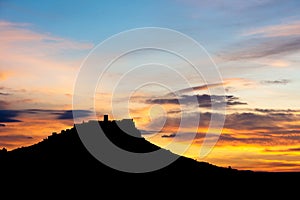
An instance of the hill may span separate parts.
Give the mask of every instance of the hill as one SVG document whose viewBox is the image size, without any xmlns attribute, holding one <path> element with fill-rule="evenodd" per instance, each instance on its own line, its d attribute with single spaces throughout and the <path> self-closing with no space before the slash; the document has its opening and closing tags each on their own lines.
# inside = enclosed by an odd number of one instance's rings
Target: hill
<svg viewBox="0 0 300 200">
<path fill-rule="evenodd" d="M 83 144 L 77 130 L 83 127 L 87 130 L 97 123 L 100 124 L 106 135 L 112 142 L 121 148 L 133 152 L 138 152 L 142 153 L 155 151 L 161 148 L 144 139 L 136 128 L 131 123 L 129 130 L 134 133 L 133 136 L 127 134 L 116 125 L 119 122 L 113 121 L 106 124 L 103 122 L 91 121 L 87 123 L 81 124 L 70 129 L 64 130 L 59 133 L 54 133 L 38 143 L 31 146 L 19 148 L 8 152 L 4 151 L 0 151 L 0 171 L 4 172 L 1 177 L 2 183 L 5 182 L 19 180 L 33 180 L 38 183 L 48 183 L 53 181 L 61 183 L 72 184 L 86 182 L 100 182 L 105 183 L 113 181 L 118 184 L 125 184 L 129 180 L 138 183 L 165 181 L 169 184 L 174 180 L 188 181 L 192 180 L 199 180 L 203 183 L 207 183 L 212 181 L 216 181 L 220 183 L 226 180 L 236 181 L 254 181 L 261 182 L 279 178 L 287 180 L 292 178 L 296 179 L 300 177 L 299 173 L 261 173 L 249 171 L 244 171 L 228 168 L 219 167 L 205 162 L 201 162 L 185 157 L 180 156 L 176 161 L 166 167 L 153 172 L 143 173 L 132 173 L 122 172 L 111 168 L 100 162 L 90 154 Z M 161 149 L 171 156 L 179 156 L 166 150 Z M 87 131 L 86 134 L 91 134 Z"/>
</svg>

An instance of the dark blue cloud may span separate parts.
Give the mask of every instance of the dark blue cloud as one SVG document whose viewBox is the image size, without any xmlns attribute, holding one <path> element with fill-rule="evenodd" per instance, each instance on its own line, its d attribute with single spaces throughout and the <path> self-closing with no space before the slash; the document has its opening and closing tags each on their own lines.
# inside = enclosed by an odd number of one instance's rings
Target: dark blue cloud
<svg viewBox="0 0 300 200">
<path fill-rule="evenodd" d="M 33 114 L 42 113 L 48 113 L 52 114 L 56 112 L 63 112 L 61 111 L 56 110 L 42 109 L 25 109 L 27 110 L 22 110 L 23 113 Z"/>
<path fill-rule="evenodd" d="M 83 117 L 87 117 L 91 115 L 92 113 L 91 111 L 87 110 L 67 110 L 65 111 L 58 116 L 57 119 L 73 119 L 73 112 L 76 116 L 76 117 L 80 118 Z"/>
<path fill-rule="evenodd" d="M 15 118 L 18 117 L 18 116 L 20 112 L 21 111 L 13 110 L 0 110 L 0 122 L 22 122 L 19 120 Z"/>
<path fill-rule="evenodd" d="M 47 114 L 51 115 L 55 115 L 57 116 L 56 119 L 64 119 L 62 120 L 69 119 L 73 119 L 73 112 L 75 112 L 76 116 L 80 118 L 83 117 L 87 117 L 91 115 L 92 113 L 91 111 L 87 110 L 73 110 L 75 111 L 69 110 L 58 110 L 40 109 L 27 109 L 23 110 L 0 110 L 0 122 L 21 122 L 21 120 L 18 120 L 17 117 L 21 114 L 26 114 L 43 115 Z"/>
<path fill-rule="evenodd" d="M 213 105 L 216 107 L 221 107 L 225 105 L 229 106 L 242 105 L 246 105 L 247 103 L 239 101 L 239 98 L 232 95 L 223 96 L 219 95 L 213 95 L 203 94 L 201 95 L 182 95 L 179 99 L 175 98 L 166 98 L 148 99 L 147 98 L 146 103 L 151 104 L 178 104 L 182 103 L 187 105 L 192 104 L 198 101 L 198 106 L 200 107 L 209 108 Z"/>
</svg>

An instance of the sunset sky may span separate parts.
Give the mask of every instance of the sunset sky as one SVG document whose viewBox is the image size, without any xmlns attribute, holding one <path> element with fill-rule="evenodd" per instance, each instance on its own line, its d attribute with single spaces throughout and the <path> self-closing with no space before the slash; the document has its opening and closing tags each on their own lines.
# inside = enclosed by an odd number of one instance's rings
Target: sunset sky
<svg viewBox="0 0 300 200">
<path fill-rule="evenodd" d="M 237 0 L 170 0 L 108 1 L 31 1 L 2 0 L 0 5 L 0 148 L 12 149 L 33 144 L 45 138 L 50 134 L 73 126 L 72 103 L 74 84 L 83 61 L 92 49 L 111 36 L 130 29 L 146 27 L 160 27 L 176 30 L 192 38 L 204 47 L 215 63 L 223 81 L 198 79 L 183 61 L 168 54 L 148 51 L 137 52 L 115 62 L 112 70 L 108 71 L 100 84 L 104 85 L 107 90 L 97 90 L 95 94 L 96 110 L 100 117 L 107 112 L 111 118 L 119 119 L 131 117 L 147 139 L 165 148 L 175 137 L 177 145 L 184 144 L 196 128 L 196 137 L 185 155 L 193 158 L 220 166 L 261 171 L 300 171 L 300 75 L 299 71 L 300 59 L 300 0 L 251 0 L 247 1 Z M 226 104 L 226 119 L 222 133 L 216 145 L 206 157 L 199 159 L 199 151 L 212 116 L 211 98 L 221 105 Z M 175 75 L 171 74 L 169 69 L 157 66 L 148 66 L 148 71 L 142 68 L 122 76 L 132 68 L 158 57 L 190 80 L 192 84 L 190 88 L 180 82 Z M 154 77 L 156 82 L 160 80 L 177 91 L 180 101 L 167 93 L 171 92 L 156 85 L 146 85 L 138 89 L 134 86 Z M 200 116 L 199 127 L 195 127 L 193 122 L 177 133 L 177 129 L 183 110 L 188 113 L 188 121 L 192 122 Z M 74 111 L 85 120 L 92 119 L 92 110 L 89 106 Z M 130 99 L 129 115 L 120 111 L 125 101 L 124 96 L 134 90 Z M 196 58 L 203 70 L 209 70 L 208 59 L 204 54 Z M 108 89 L 121 78 L 119 91 L 116 96 Z M 119 109 L 119 113 L 112 114 L 109 101 L 113 94 L 117 105 L 113 109 Z M 225 88 L 226 94 L 211 93 L 209 89 L 220 87 Z M 114 53 L 118 51 L 118 45 L 108 51 Z M 193 97 L 199 101 L 197 105 L 192 103 Z M 185 48 L 175 42 L 174 46 Z M 138 77 L 133 81 L 132 77 Z"/>
</svg>

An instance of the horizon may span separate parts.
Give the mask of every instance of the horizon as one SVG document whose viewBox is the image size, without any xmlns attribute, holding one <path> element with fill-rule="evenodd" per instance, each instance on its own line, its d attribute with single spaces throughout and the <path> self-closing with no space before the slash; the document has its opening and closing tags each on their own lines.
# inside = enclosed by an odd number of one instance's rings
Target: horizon
<svg viewBox="0 0 300 200">
<path fill-rule="evenodd" d="M 119 0 L 107 2 L 92 1 L 88 3 L 78 2 L 71 4 L 67 1 L 44 1 L 42 5 L 34 1 L 22 2 L 13 0 L 0 2 L 0 32 L 1 36 L 0 81 L 0 149 L 5 148 L 9 150 L 34 144 L 52 133 L 72 127 L 75 123 L 94 119 L 98 120 L 105 114 L 114 119 L 132 118 L 136 126 L 147 140 L 163 148 L 168 147 L 174 154 L 189 146 L 182 155 L 201 161 L 224 167 L 230 166 L 234 169 L 275 172 L 300 172 L 300 83 L 299 79 L 300 49 L 300 2 L 296 0 L 283 2 L 275 0 L 251 1 L 245 2 L 237 0 L 227 1 L 216 0 L 210 1 L 183 0 L 151 1 L 137 1 L 132 4 Z M 115 59 L 105 73 L 98 77 L 93 95 L 82 93 L 79 96 L 75 89 L 80 85 L 86 90 L 94 79 L 83 79 L 85 84 L 78 84 L 85 65 L 99 70 L 109 56 Z M 165 45 L 171 49 L 175 49 L 193 62 L 189 63 L 173 52 L 147 48 L 140 51 L 136 50 L 120 56 L 122 51 L 132 47 L 135 42 L 143 43 L 155 37 L 158 46 Z M 209 129 L 211 119 L 224 116 L 225 120 L 221 127 Z M 202 51 L 198 51 L 189 44 L 190 39 L 202 47 Z M 181 35 L 184 39 L 163 35 L 168 31 Z M 202 147 L 207 149 L 207 156 L 199 157 Z M 211 142 L 212 148 L 205 146 L 205 141 Z M 191 67 L 191 63 L 198 67 L 198 71 Z M 120 43 L 108 43 L 114 39 Z M 88 72 L 91 77 L 98 73 Z M 140 35 L 148 31 L 152 34 Z M 122 37 L 131 39 L 117 40 Z M 201 76 L 195 72 L 201 72 Z"/>
</svg>

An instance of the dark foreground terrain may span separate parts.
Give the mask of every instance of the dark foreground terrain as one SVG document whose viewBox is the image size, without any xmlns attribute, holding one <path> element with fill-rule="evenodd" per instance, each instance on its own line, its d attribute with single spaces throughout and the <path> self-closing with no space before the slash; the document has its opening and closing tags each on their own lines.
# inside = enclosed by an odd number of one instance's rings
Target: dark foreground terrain
<svg viewBox="0 0 300 200">
<path fill-rule="evenodd" d="M 246 183 L 253 183 L 253 186 L 263 185 L 269 183 L 286 184 L 294 181 L 298 182 L 300 177 L 300 173 L 267 173 L 247 171 L 219 167 L 205 162 L 198 162 L 192 159 L 184 157 L 180 157 L 174 162 L 166 167 L 159 170 L 147 173 L 128 173 L 115 170 L 101 163 L 90 154 L 80 140 L 77 130 L 74 126 L 72 129 L 64 130 L 60 133 L 55 133 L 42 141 L 34 145 L 20 148 L 7 152 L 3 150 L 0 153 L 0 158 L 1 184 L 7 185 L 27 185 L 32 182 L 39 186 L 46 187 L 49 185 L 72 185 L 81 186 L 96 185 L 100 187 L 111 185 L 114 187 L 125 186 L 132 186 L 137 185 L 146 187 L 150 185 L 154 186 L 158 184 L 173 188 L 176 192 L 177 187 L 196 185 L 200 187 L 203 185 L 220 186 L 224 187 L 231 183 L 242 186 Z M 107 137 L 114 143 L 121 148 L 133 152 L 152 152 L 161 148 L 140 137 L 133 137 L 125 133 L 118 128 L 114 122 L 110 122 L 110 126 L 105 126 L 101 125 Z M 84 125 L 88 134 L 90 123 Z M 171 157 L 176 155 L 164 149 Z M 139 133 L 134 127 L 135 135 Z M 164 190 L 164 188 L 155 188 L 159 190 Z"/>
</svg>

